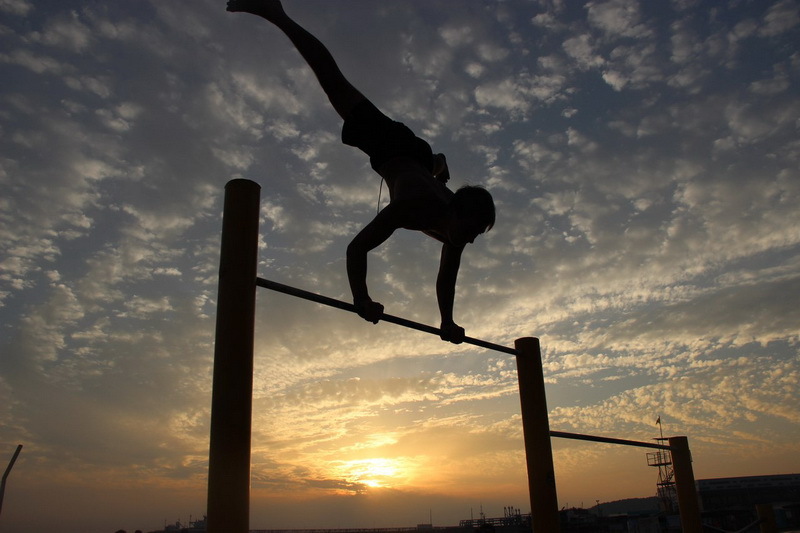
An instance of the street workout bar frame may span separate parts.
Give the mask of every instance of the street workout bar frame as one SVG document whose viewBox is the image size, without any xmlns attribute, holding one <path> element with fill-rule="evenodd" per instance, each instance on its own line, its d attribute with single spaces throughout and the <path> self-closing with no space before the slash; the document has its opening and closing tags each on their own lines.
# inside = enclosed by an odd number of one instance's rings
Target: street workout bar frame
<svg viewBox="0 0 800 533">
<path fill-rule="evenodd" d="M 249 533 L 250 468 L 256 287 L 261 287 L 355 313 L 355 307 L 351 304 L 257 277 L 258 229 L 260 206 L 260 186 L 251 180 L 235 179 L 226 183 L 222 229 L 214 359 L 208 480 L 207 529 L 209 533 Z M 533 337 L 518 338 L 512 348 L 468 337 L 463 342 L 516 356 L 533 532 L 556 533 L 560 527 L 551 442 L 551 436 L 601 442 L 668 449 L 672 455 L 683 529 L 685 533 L 702 532 L 687 437 L 671 437 L 668 446 L 619 439 L 550 431 L 539 340 Z M 440 329 L 384 313 L 382 320 L 439 336 Z"/>
</svg>

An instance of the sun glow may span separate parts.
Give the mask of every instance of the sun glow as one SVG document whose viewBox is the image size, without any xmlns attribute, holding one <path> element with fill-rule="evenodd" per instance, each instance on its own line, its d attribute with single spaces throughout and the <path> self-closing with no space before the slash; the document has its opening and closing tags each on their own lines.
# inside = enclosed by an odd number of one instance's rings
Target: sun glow
<svg viewBox="0 0 800 533">
<path fill-rule="evenodd" d="M 372 488 L 376 488 L 389 487 L 394 485 L 403 471 L 401 461 L 393 459 L 379 458 L 366 459 L 347 461 L 343 462 L 339 467 L 340 471 L 345 478 L 352 482 L 362 484 Z"/>
</svg>

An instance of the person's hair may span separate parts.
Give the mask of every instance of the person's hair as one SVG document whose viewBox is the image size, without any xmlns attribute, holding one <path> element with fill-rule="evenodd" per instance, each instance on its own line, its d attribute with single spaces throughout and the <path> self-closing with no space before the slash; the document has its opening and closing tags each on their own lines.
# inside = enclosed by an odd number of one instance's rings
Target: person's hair
<svg viewBox="0 0 800 533">
<path fill-rule="evenodd" d="M 456 191 L 452 200 L 452 205 L 457 217 L 461 219 L 471 218 L 481 222 L 487 232 L 493 227 L 495 221 L 495 208 L 492 196 L 485 188 L 478 186 L 463 186 Z"/>
</svg>

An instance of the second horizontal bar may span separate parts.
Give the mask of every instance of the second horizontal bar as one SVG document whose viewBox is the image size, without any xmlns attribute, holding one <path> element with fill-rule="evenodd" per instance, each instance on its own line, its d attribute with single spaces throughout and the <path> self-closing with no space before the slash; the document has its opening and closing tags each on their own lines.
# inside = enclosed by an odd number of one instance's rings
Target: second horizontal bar
<svg viewBox="0 0 800 533">
<path fill-rule="evenodd" d="M 605 443 L 641 447 L 660 449 L 671 450 L 670 446 L 638 441 L 589 435 L 555 431 L 550 431 L 550 436 L 554 437 Z"/>
</svg>

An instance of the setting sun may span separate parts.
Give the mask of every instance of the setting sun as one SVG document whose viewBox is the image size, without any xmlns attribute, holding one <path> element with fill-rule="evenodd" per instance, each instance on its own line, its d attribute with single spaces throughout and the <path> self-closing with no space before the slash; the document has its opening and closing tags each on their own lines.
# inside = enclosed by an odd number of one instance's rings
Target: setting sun
<svg viewBox="0 0 800 533">
<path fill-rule="evenodd" d="M 403 470 L 400 460 L 380 458 L 346 461 L 337 466 L 337 469 L 343 477 L 354 483 L 359 483 L 374 488 L 381 488 L 390 487 L 396 484 L 398 480 L 398 474 L 402 474 Z"/>
</svg>

